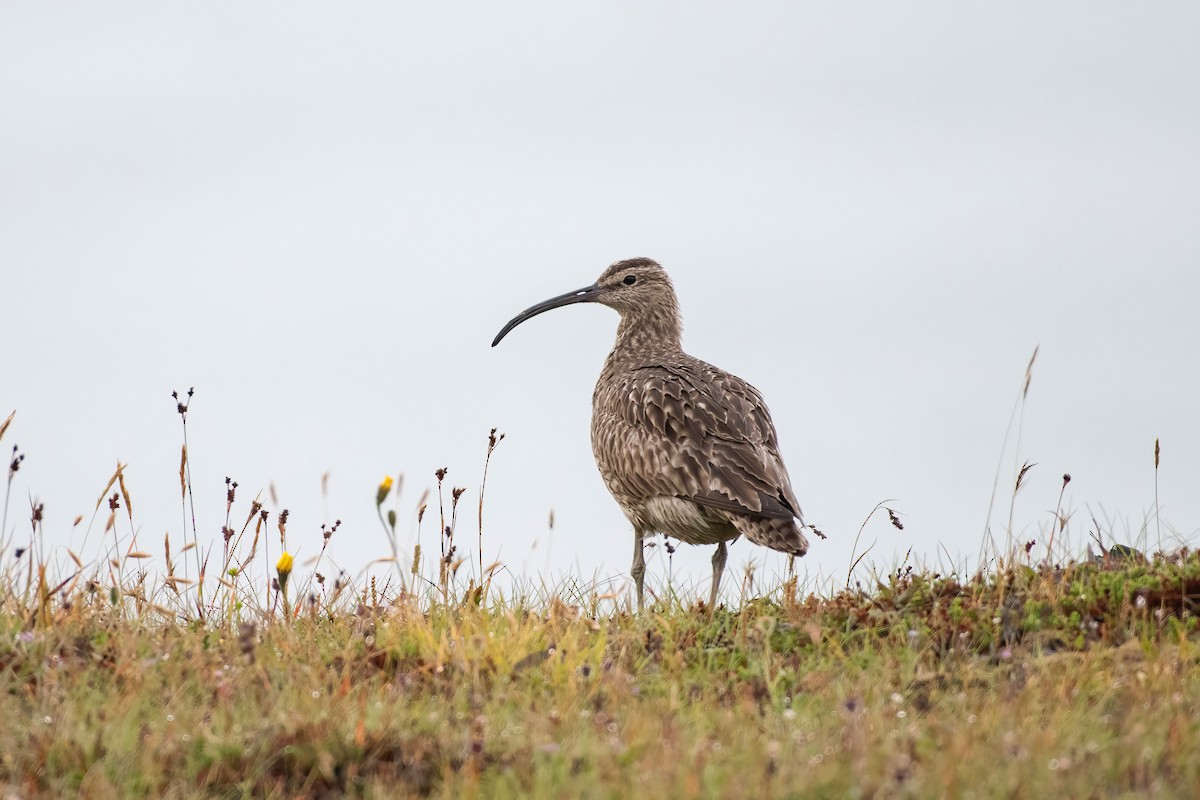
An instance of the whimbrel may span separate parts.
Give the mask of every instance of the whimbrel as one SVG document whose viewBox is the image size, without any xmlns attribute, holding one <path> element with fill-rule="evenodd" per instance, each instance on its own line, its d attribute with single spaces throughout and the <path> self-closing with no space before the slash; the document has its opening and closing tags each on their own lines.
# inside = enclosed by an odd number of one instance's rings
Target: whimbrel
<svg viewBox="0 0 1200 800">
<path fill-rule="evenodd" d="M 521 312 L 503 327 L 492 343 L 493 348 L 517 325 L 543 312 L 569 304 L 594 301 L 617 310 L 621 317 L 615 344 L 605 362 L 594 391 L 591 436 L 593 452 L 603 481 L 634 527 L 635 545 L 631 574 L 635 581 L 639 611 L 643 608 L 644 559 L 643 538 L 656 532 L 692 544 L 716 544 L 709 607 L 714 609 L 727 557 L 727 543 L 743 535 L 753 543 L 801 557 L 808 549 L 800 507 L 780 455 L 776 431 L 762 396 L 754 387 L 737 377 L 684 353 L 681 348 L 681 319 L 674 287 L 663 268 L 650 258 L 634 258 L 611 264 L 593 285 L 546 300 Z"/>
</svg>

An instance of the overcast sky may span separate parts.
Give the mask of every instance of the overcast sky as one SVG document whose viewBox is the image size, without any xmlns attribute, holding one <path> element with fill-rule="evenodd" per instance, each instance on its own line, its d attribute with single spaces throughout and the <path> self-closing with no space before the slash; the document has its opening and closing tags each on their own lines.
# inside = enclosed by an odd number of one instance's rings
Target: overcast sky
<svg viewBox="0 0 1200 800">
<path fill-rule="evenodd" d="M 536 301 L 589 284 L 611 260 L 646 255 L 664 263 L 680 294 L 687 350 L 754 383 L 769 401 L 796 492 L 810 520 L 827 533 L 801 565 L 809 577 L 843 581 L 857 528 L 878 501 L 894 497 L 903 532 L 876 517 L 859 546 L 880 540 L 868 560 L 886 569 L 909 548 L 925 564 L 975 563 L 1000 463 L 994 531 L 1003 542 L 1015 465 L 1036 462 L 1014 507 L 1015 538 L 1044 540 L 1065 472 L 1071 539 L 1082 550 L 1095 514 L 1105 533 L 1132 542 L 1147 521 L 1156 547 L 1154 440 L 1163 442 L 1158 488 L 1165 545 L 1200 537 L 1200 242 L 1200 13 L 1194 3 L 814 4 L 641 3 L 4 4 L 0 14 L 0 417 L 18 411 L 3 444 L 28 453 L 14 484 L 8 535 L 27 539 L 29 496 L 45 502 L 47 548 L 81 548 L 87 516 L 118 460 L 126 462 L 140 542 L 158 554 L 164 532 L 182 542 L 178 473 L 181 428 L 169 392 L 196 386 L 188 432 L 201 542 L 215 542 L 224 519 L 224 476 L 240 481 L 239 516 L 256 490 L 274 483 L 300 561 L 319 550 L 321 523 L 342 519 L 331 553 L 350 569 L 387 553 L 372 501 L 380 478 L 402 471 L 401 542 L 411 544 L 417 498 L 444 465 L 451 485 L 467 487 L 459 536 L 471 546 L 488 429 L 508 434 L 493 456 L 485 506 L 484 555 L 535 581 L 567 574 L 625 580 L 633 534 L 593 467 L 588 430 L 592 386 L 615 333 L 616 314 L 599 306 L 571 306 L 524 324 L 494 350 L 488 345 L 505 320 Z M 1019 446 L 1001 447 L 1031 352 L 1039 345 Z M 705 595 L 711 548 L 682 547 L 673 570 Z M 732 549 L 727 595 L 749 558 L 778 574 L 784 557 L 740 541 Z M 657 554 L 649 560 L 654 588 L 667 572 Z M 424 526 L 424 546 L 436 547 L 436 524 Z"/>
</svg>

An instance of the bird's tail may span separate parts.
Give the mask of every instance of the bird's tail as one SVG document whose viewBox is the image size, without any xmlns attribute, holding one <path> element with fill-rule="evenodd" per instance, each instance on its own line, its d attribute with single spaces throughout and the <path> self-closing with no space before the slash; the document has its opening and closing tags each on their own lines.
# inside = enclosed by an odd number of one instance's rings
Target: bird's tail
<svg viewBox="0 0 1200 800">
<path fill-rule="evenodd" d="M 793 518 L 756 518 L 745 516 L 735 516 L 732 521 L 737 530 L 750 541 L 777 551 L 796 556 L 804 556 L 808 549 L 808 542 L 802 531 L 799 523 Z"/>
</svg>

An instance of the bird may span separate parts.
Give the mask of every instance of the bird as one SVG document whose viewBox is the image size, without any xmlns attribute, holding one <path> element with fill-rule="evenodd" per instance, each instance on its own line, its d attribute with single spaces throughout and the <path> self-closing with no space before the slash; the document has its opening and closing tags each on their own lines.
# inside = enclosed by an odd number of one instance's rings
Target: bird
<svg viewBox="0 0 1200 800">
<path fill-rule="evenodd" d="M 740 378 L 683 352 L 681 343 L 682 321 L 675 289 L 663 266 L 649 258 L 639 257 L 612 262 L 592 285 L 545 300 L 519 313 L 502 328 L 491 344 L 495 348 L 516 326 L 547 311 L 575 303 L 598 303 L 616 310 L 620 315 L 615 344 L 605 361 L 593 393 L 591 444 L 601 478 L 633 527 L 635 540 L 631 575 L 635 584 L 639 614 L 644 609 L 644 539 L 657 533 L 694 545 L 716 545 L 708 608 L 715 609 L 730 544 L 741 535 L 753 543 L 797 557 L 808 552 L 803 516 L 780 452 L 776 429 L 760 391 Z"/>
</svg>

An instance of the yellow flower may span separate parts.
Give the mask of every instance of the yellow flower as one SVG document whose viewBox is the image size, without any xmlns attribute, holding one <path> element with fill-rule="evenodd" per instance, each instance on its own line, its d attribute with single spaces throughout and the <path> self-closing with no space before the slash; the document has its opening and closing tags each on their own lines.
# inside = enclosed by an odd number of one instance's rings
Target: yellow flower
<svg viewBox="0 0 1200 800">
<path fill-rule="evenodd" d="M 293 567 L 293 557 L 289 552 L 284 551 L 277 562 L 276 569 L 281 590 L 286 587 L 287 581 Z"/>
<path fill-rule="evenodd" d="M 378 488 L 376 498 L 377 507 L 381 505 L 387 497 L 394 485 L 394 479 L 389 475 L 383 479 Z"/>
</svg>

